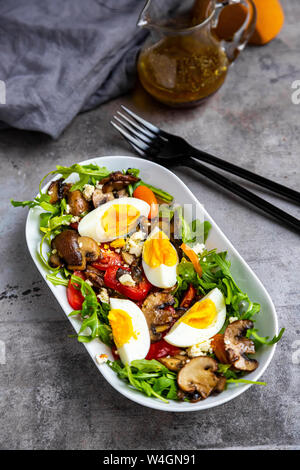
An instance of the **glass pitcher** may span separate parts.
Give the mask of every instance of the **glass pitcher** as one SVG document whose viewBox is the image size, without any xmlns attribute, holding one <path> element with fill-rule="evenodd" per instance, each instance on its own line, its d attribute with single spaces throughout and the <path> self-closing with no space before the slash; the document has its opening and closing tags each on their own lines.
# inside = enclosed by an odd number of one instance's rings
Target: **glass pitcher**
<svg viewBox="0 0 300 470">
<path fill-rule="evenodd" d="M 256 9 L 252 0 L 230 0 L 226 1 L 206 0 L 183 0 L 179 1 L 173 0 L 148 0 L 137 23 L 139 27 L 148 28 L 151 32 L 149 40 L 140 52 L 137 65 L 139 78 L 143 86 L 149 94 L 159 101 L 174 107 L 180 107 L 196 105 L 216 92 L 222 85 L 227 75 L 229 66 L 244 47 L 254 31 L 256 20 Z M 234 33 L 230 41 L 219 40 L 215 32 L 221 10 L 225 7 L 237 3 L 241 4 L 245 14 L 243 22 L 238 31 Z M 162 5 L 168 11 L 162 14 Z"/>
</svg>

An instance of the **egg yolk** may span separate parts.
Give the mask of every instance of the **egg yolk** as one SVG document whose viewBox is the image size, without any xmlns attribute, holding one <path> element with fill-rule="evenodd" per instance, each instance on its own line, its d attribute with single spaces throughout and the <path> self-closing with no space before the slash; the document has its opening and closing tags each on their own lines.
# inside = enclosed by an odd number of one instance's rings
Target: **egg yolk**
<svg viewBox="0 0 300 470">
<path fill-rule="evenodd" d="M 109 237 L 116 237 L 124 235 L 128 233 L 131 229 L 134 223 L 136 222 L 140 215 L 140 211 L 132 205 L 124 204 L 114 204 L 106 210 L 101 219 L 103 228 L 106 233 Z"/>
<path fill-rule="evenodd" d="M 143 258 L 145 262 L 149 267 L 154 268 L 158 267 L 163 264 L 167 266 L 174 266 L 177 262 L 177 254 L 175 249 L 170 242 L 167 236 L 162 232 L 158 232 L 155 236 L 151 237 L 144 243 L 143 252 Z"/>
<path fill-rule="evenodd" d="M 122 347 L 125 344 L 132 338 L 137 339 L 137 335 L 134 331 L 131 317 L 126 311 L 119 309 L 112 309 L 109 313 L 108 317 L 110 325 L 111 326 L 114 340 L 117 347 L 118 348 Z"/>
<path fill-rule="evenodd" d="M 216 306 L 213 301 L 209 299 L 205 299 L 205 300 L 197 302 L 193 306 L 188 312 L 180 321 L 194 328 L 200 329 L 204 329 L 211 325 L 215 318 L 217 314 Z"/>
</svg>

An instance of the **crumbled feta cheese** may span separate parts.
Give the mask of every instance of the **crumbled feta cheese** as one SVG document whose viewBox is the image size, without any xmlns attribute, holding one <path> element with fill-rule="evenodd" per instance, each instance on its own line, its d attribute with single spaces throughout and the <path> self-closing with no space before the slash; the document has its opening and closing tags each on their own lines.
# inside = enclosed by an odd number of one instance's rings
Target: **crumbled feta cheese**
<svg viewBox="0 0 300 470">
<path fill-rule="evenodd" d="M 135 257 L 140 257 L 142 253 L 143 246 L 144 240 L 146 237 L 146 233 L 142 231 L 138 231 L 133 234 L 126 240 L 126 244 L 124 248 L 125 250 L 131 254 L 137 256 Z"/>
<path fill-rule="evenodd" d="M 71 220 L 71 223 L 75 223 L 79 222 L 80 218 L 79 216 L 73 216 Z"/>
<path fill-rule="evenodd" d="M 232 323 L 238 320 L 239 320 L 239 318 L 235 316 L 231 317 L 229 317 L 229 323 Z"/>
<path fill-rule="evenodd" d="M 136 257 L 140 257 L 142 253 L 142 250 L 143 248 L 141 244 L 134 244 L 133 242 L 129 248 L 129 253 L 136 256 Z"/>
<path fill-rule="evenodd" d="M 120 253 L 121 249 L 120 248 L 116 248 L 115 251 L 116 253 Z"/>
<path fill-rule="evenodd" d="M 211 345 L 211 340 L 209 339 L 207 340 L 202 342 L 194 345 L 186 349 L 189 357 L 207 356 L 209 354 L 213 353 L 213 351 Z"/>
<path fill-rule="evenodd" d="M 196 254 L 202 254 L 205 249 L 206 249 L 205 245 L 201 243 L 198 243 L 196 244 L 192 247 L 192 249 Z"/>
<path fill-rule="evenodd" d="M 83 194 L 84 198 L 88 201 L 90 201 L 94 192 L 95 188 L 94 186 L 89 184 L 85 184 L 83 188 Z"/>
<path fill-rule="evenodd" d="M 67 203 L 66 208 L 65 210 L 68 215 L 70 212 L 70 205 L 68 204 Z"/>
<path fill-rule="evenodd" d="M 134 241 L 138 241 L 143 240 L 146 238 L 146 233 L 140 230 L 132 234 L 132 237 L 131 235 L 130 240 Z"/>
<path fill-rule="evenodd" d="M 103 185 L 98 182 L 96 183 L 96 187 L 94 188 L 99 189 L 101 190 L 103 186 Z"/>
<path fill-rule="evenodd" d="M 109 297 L 108 292 L 106 288 L 101 288 L 98 295 L 97 296 L 101 302 L 108 303 L 109 303 Z"/>
<path fill-rule="evenodd" d="M 122 285 L 129 286 L 135 286 L 135 282 L 132 277 L 131 275 L 126 273 L 121 276 L 120 275 L 119 281 Z"/>
<path fill-rule="evenodd" d="M 93 286 L 92 282 L 88 279 L 84 281 L 90 286 Z"/>
<path fill-rule="evenodd" d="M 100 365 L 101 365 L 107 362 L 108 360 L 108 355 L 106 354 L 98 354 L 95 356 L 96 362 Z"/>
</svg>

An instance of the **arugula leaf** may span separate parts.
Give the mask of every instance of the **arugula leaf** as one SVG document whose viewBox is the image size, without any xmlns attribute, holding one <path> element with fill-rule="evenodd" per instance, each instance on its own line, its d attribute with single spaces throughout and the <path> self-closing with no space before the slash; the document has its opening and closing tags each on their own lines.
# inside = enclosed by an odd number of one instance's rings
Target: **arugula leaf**
<svg viewBox="0 0 300 470">
<path fill-rule="evenodd" d="M 198 219 L 194 219 L 190 224 L 190 228 L 191 236 L 190 240 L 186 241 L 189 243 L 193 243 L 197 242 L 201 243 L 205 243 L 208 237 L 211 227 L 212 227 L 210 222 L 208 221 L 204 221 L 202 222 Z"/>
<path fill-rule="evenodd" d="M 125 366 L 119 361 L 113 361 L 115 362 L 108 361 L 107 363 L 117 374 L 119 378 L 129 383 L 132 387 L 149 396 L 153 396 L 167 403 L 168 403 L 168 399 L 172 399 L 177 400 L 177 387 L 176 374 L 170 371 L 161 363 L 155 360 L 149 360 L 144 359 L 132 361 L 130 365 L 126 364 Z"/>
<path fill-rule="evenodd" d="M 255 340 L 257 342 L 261 344 L 268 345 L 268 346 L 276 344 L 281 338 L 285 330 L 285 328 L 282 328 L 279 333 L 277 337 L 276 335 L 270 340 L 269 341 L 269 337 L 262 337 L 257 334 L 257 331 L 259 330 L 252 328 L 254 329 L 248 329 L 246 335 L 247 338 L 253 337 Z"/>
<path fill-rule="evenodd" d="M 253 381 L 245 379 L 229 379 L 228 378 L 227 383 L 234 383 L 238 385 L 239 383 L 248 384 L 253 384 L 258 385 L 265 386 L 268 384 L 265 382 Z"/>
<path fill-rule="evenodd" d="M 69 282 L 68 279 L 64 279 L 55 275 L 47 274 L 46 277 L 46 279 L 50 281 L 53 285 L 62 285 L 67 287 Z"/>
<path fill-rule="evenodd" d="M 240 384 L 238 383 L 251 384 L 262 385 L 266 386 L 267 384 L 264 382 L 251 381 L 243 378 L 238 377 L 238 374 L 242 375 L 244 373 L 242 372 L 238 372 L 231 370 L 232 365 L 230 364 L 223 364 L 219 363 L 218 366 L 218 373 L 222 374 L 227 380 L 226 379 L 226 384 L 231 383 Z"/>
<path fill-rule="evenodd" d="M 147 187 L 152 190 L 155 195 L 159 197 L 162 201 L 169 203 L 171 203 L 173 200 L 174 199 L 172 195 L 163 190 L 153 186 L 141 180 L 138 184 L 138 185 L 142 184 L 142 185 Z"/>
<path fill-rule="evenodd" d="M 73 274 L 71 277 L 72 284 L 79 289 L 84 298 L 81 311 L 72 311 L 69 316 L 80 315 L 83 319 L 81 327 L 77 337 L 79 342 L 89 342 L 98 337 L 105 345 L 112 346 L 112 331 L 107 317 L 110 308 L 108 304 L 98 302 L 97 296 L 92 287 L 79 277 Z M 81 335 L 88 327 L 90 334 L 86 335 Z"/>
</svg>

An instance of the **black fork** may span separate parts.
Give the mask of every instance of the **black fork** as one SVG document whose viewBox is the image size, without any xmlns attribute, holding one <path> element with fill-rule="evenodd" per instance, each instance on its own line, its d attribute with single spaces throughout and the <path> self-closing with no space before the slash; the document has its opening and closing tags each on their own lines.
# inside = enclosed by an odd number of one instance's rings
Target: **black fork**
<svg viewBox="0 0 300 470">
<path fill-rule="evenodd" d="M 137 153 L 143 157 L 153 160 L 158 161 L 165 166 L 180 165 L 186 166 L 195 170 L 263 211 L 300 231 L 300 221 L 294 217 L 246 189 L 236 183 L 199 162 L 199 160 L 206 162 L 270 190 L 295 202 L 300 203 L 300 193 L 240 167 L 214 156 L 193 147 L 181 137 L 166 132 L 150 123 L 122 105 L 122 112 L 118 111 L 111 123 L 125 138 Z"/>
</svg>

